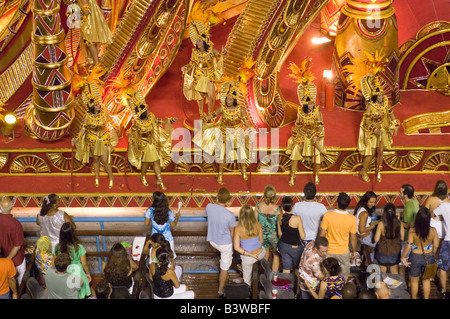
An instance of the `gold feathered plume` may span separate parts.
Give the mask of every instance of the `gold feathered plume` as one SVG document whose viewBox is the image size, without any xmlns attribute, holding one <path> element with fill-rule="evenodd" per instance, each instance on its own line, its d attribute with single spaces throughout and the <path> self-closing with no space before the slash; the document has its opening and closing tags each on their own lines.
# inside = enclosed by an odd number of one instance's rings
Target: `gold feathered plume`
<svg viewBox="0 0 450 319">
<path fill-rule="evenodd" d="M 255 74 L 253 67 L 255 65 L 256 61 L 255 62 L 251 56 L 250 58 L 246 58 L 245 62 L 240 65 L 240 70 L 237 76 L 238 84 L 239 82 L 239 87 L 243 95 L 245 96 L 247 91 L 246 85 L 247 83 Z"/>
<path fill-rule="evenodd" d="M 343 67 L 343 71 L 348 73 L 347 80 L 350 86 L 354 87 L 355 97 L 361 89 L 361 80 L 366 76 L 370 74 L 376 76 L 380 72 L 384 71 L 386 64 L 389 61 L 385 57 L 383 53 L 383 48 L 379 52 L 377 49 L 374 55 L 363 50 L 364 56 L 360 58 L 350 58 L 351 63 Z"/>
<path fill-rule="evenodd" d="M 205 2 L 197 1 L 193 6 L 187 22 L 189 23 L 195 20 L 202 22 L 205 26 L 209 27 L 209 26 L 217 24 L 223 21 L 223 12 L 233 6 L 233 3 L 228 1 L 227 2 L 219 1 L 214 5 L 210 6 Z"/>
<path fill-rule="evenodd" d="M 106 72 L 106 68 L 101 64 L 97 64 L 90 72 L 89 74 L 84 74 L 86 75 L 80 74 L 83 72 L 79 72 L 77 65 L 74 66 L 74 70 L 72 80 L 72 86 L 76 89 L 80 89 L 84 87 L 84 86 L 87 82 L 97 84 L 102 94 L 104 93 L 104 89 L 103 86 L 104 82 L 101 80 L 101 76 L 103 76 Z"/>
<path fill-rule="evenodd" d="M 315 78 L 311 70 L 312 64 L 312 59 L 310 58 L 308 59 L 304 59 L 302 62 L 300 67 L 297 66 L 294 62 L 290 62 L 289 70 L 291 71 L 288 77 L 292 79 L 296 82 L 303 85 L 308 83 L 312 83 Z"/>
<path fill-rule="evenodd" d="M 130 78 L 124 71 L 121 71 L 120 73 L 112 84 L 110 84 L 111 89 L 113 93 L 116 97 L 116 100 L 123 104 L 124 105 L 126 105 L 126 98 L 130 96 L 134 92 L 134 88 Z M 131 93 L 129 92 L 132 91 Z"/>
</svg>

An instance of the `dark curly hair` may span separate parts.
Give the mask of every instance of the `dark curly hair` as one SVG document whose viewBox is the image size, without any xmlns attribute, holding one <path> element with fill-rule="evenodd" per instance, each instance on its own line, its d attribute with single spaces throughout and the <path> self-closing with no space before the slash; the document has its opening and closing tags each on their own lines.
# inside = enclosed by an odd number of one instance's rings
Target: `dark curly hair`
<svg viewBox="0 0 450 319">
<path fill-rule="evenodd" d="M 104 275 L 106 280 L 114 286 L 127 286 L 128 275 L 131 268 L 127 252 L 121 243 L 115 243 L 112 247 L 109 253 L 107 264 L 104 270 Z"/>
<path fill-rule="evenodd" d="M 372 208 L 368 208 L 367 205 L 370 199 L 373 198 L 377 199 L 377 195 L 372 191 L 367 191 L 359 201 L 354 211 L 354 215 L 356 215 L 359 209 L 363 207 L 368 213 L 370 217 L 374 213 L 376 209 L 376 205 L 375 204 Z"/>
<path fill-rule="evenodd" d="M 152 242 L 159 244 L 160 247 L 164 248 L 171 253 L 171 257 L 169 258 L 173 258 L 173 254 L 169 241 L 166 240 L 163 234 L 159 233 L 154 233 L 151 237 Z"/>
<path fill-rule="evenodd" d="M 162 247 L 159 247 L 156 252 L 156 256 L 159 262 L 156 265 L 155 269 L 155 273 L 159 275 L 160 276 L 164 276 L 167 272 L 169 265 L 171 254 L 171 252 L 166 249 Z"/>
<path fill-rule="evenodd" d="M 157 191 L 156 190 L 153 194 L 153 202 L 152 206 L 154 209 L 154 220 L 157 224 L 162 225 L 164 225 L 168 220 L 169 216 L 169 212 L 168 201 L 166 196 L 163 192 Z"/>
</svg>

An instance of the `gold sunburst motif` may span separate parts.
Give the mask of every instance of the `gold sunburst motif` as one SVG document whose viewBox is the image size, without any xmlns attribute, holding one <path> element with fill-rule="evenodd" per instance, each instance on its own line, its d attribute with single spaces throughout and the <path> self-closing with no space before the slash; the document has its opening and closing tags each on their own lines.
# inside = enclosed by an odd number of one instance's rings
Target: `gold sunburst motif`
<svg viewBox="0 0 450 319">
<path fill-rule="evenodd" d="M 336 164 L 340 156 L 341 152 L 337 151 L 327 151 L 327 155 L 321 155 L 323 158 L 322 164 L 320 170 L 321 171 L 327 170 L 335 164 Z M 311 170 L 315 169 L 312 162 L 301 162 L 303 166 L 304 166 L 308 169 Z"/>
<path fill-rule="evenodd" d="M 111 154 L 111 166 L 114 173 L 114 169 L 117 173 L 122 173 L 126 171 L 131 173 L 132 169 L 132 168 L 125 157 L 121 155 L 117 154 Z M 102 163 L 100 166 L 100 171 L 102 172 L 106 172 L 104 167 Z M 94 168 L 92 164 L 91 166 L 91 172 L 95 171 L 94 170 Z"/>
<path fill-rule="evenodd" d="M 447 168 L 447 170 L 450 170 L 450 152 L 448 151 L 436 151 L 438 152 L 434 152 L 428 156 L 427 157 L 423 162 L 422 166 L 422 170 L 430 170 L 435 171 L 439 170 L 439 168 L 443 166 Z"/>
<path fill-rule="evenodd" d="M 214 159 L 211 157 L 205 160 L 204 156 L 207 154 L 193 153 L 195 154 L 189 154 L 183 155 L 175 161 L 174 170 L 176 172 L 184 172 L 199 171 L 203 173 L 214 172 L 218 171 L 217 170 L 214 164 Z"/>
<path fill-rule="evenodd" d="M 241 170 L 241 163 L 239 163 L 236 161 L 235 161 L 231 163 L 225 163 L 224 167 L 224 171 L 233 172 L 240 172 Z M 245 169 L 249 169 L 248 168 L 250 165 L 250 160 L 247 158 L 245 162 Z"/>
<path fill-rule="evenodd" d="M 359 153 L 357 151 L 346 156 L 341 162 L 339 166 L 339 171 L 350 172 L 356 172 L 358 167 L 362 166 L 363 156 Z M 375 171 L 376 165 L 376 158 L 373 158 L 370 163 L 368 169 L 370 171 Z"/>
<path fill-rule="evenodd" d="M 72 158 L 70 157 L 66 157 L 63 153 L 57 152 L 54 153 L 52 152 L 48 153 L 46 153 L 47 158 L 54 167 L 62 171 L 66 172 L 70 172 L 71 170 L 71 166 Z M 78 171 L 84 167 L 86 166 L 82 163 L 74 158 L 73 161 L 73 172 Z"/>
<path fill-rule="evenodd" d="M 9 157 L 9 153 L 5 153 L 7 152 L 3 153 L 0 153 L 0 168 L 1 170 L 5 166 L 8 161 Z"/>
<path fill-rule="evenodd" d="M 417 165 L 422 159 L 424 155 L 425 151 L 408 151 L 405 155 L 401 155 L 396 151 L 385 151 L 383 153 L 384 163 L 388 166 L 394 170 L 407 170 L 411 169 Z"/>
<path fill-rule="evenodd" d="M 27 173 L 27 170 L 31 170 L 35 173 L 48 173 L 51 171 L 48 163 L 42 158 L 36 155 L 23 154 L 18 156 L 14 158 L 9 168 L 9 172 L 12 174 Z"/>
<path fill-rule="evenodd" d="M 256 168 L 256 172 L 267 173 L 286 172 L 290 171 L 292 163 L 289 156 L 285 154 L 279 153 L 281 154 L 272 154 L 264 156 L 258 163 Z"/>
</svg>

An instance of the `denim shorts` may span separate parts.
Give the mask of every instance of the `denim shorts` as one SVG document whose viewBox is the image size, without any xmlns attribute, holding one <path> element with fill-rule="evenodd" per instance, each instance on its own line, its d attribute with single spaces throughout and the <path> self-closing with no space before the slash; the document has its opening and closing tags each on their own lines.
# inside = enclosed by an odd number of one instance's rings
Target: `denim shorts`
<svg viewBox="0 0 450 319">
<path fill-rule="evenodd" d="M 410 276 L 413 277 L 418 277 L 422 274 L 425 269 L 426 265 L 424 257 L 425 256 L 421 253 L 410 253 L 409 257 L 410 267 Z M 431 264 L 435 262 L 435 258 L 433 253 L 426 253 L 425 255 L 428 264 Z"/>
<path fill-rule="evenodd" d="M 278 252 L 280 253 L 282 265 L 282 268 L 286 270 L 297 269 L 299 268 L 300 260 L 304 248 L 301 244 L 296 246 L 295 246 L 279 241 L 278 244 Z"/>
</svg>

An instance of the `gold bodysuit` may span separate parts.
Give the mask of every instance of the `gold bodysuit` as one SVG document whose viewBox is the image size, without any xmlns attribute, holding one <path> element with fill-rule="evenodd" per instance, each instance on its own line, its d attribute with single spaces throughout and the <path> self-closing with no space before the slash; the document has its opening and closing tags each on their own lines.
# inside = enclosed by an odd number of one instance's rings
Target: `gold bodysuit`
<svg viewBox="0 0 450 319">
<path fill-rule="evenodd" d="M 195 134 L 193 141 L 195 144 L 201 146 L 204 151 L 209 154 L 215 156 L 217 160 L 224 161 L 224 159 L 228 163 L 238 160 L 239 162 L 243 162 L 247 159 L 249 144 L 245 134 L 246 126 L 244 122 L 245 118 L 242 116 L 240 106 L 237 106 L 235 110 L 230 110 L 221 103 L 221 118 L 216 122 L 205 124 L 202 130 L 202 134 Z"/>
<path fill-rule="evenodd" d="M 106 127 L 108 121 L 106 112 L 102 111 L 97 114 L 91 114 L 90 112 L 86 112 L 85 119 L 82 128 L 82 132 L 78 138 L 76 144 L 76 151 L 75 158 L 83 163 L 88 163 L 90 156 L 103 156 L 106 145 L 108 163 L 110 163 L 112 149 L 117 146 L 118 140 L 118 136 L 114 129 L 109 132 Z"/>
<path fill-rule="evenodd" d="M 373 155 L 372 150 L 378 148 L 380 139 L 381 137 L 381 142 L 384 149 L 388 149 L 391 147 L 393 140 L 392 136 L 395 123 L 391 118 L 390 114 L 392 111 L 388 104 L 388 100 L 386 96 L 384 96 L 384 102 L 381 106 L 376 103 L 370 102 L 368 104 L 368 112 L 365 112 L 360 125 L 358 143 L 358 150 L 362 156 L 369 156 Z M 375 134 L 375 130 L 381 127 L 381 135 L 379 136 Z"/>
<path fill-rule="evenodd" d="M 83 17 L 81 23 L 81 29 L 84 40 L 90 43 L 108 44 L 112 44 L 112 35 L 107 23 L 100 8 L 95 0 L 88 0 L 90 8 L 90 13 L 87 17 Z M 79 5 L 83 11 L 83 8 L 81 3 L 79 0 Z"/>
<path fill-rule="evenodd" d="M 141 168 L 142 162 L 154 162 L 161 159 L 159 152 L 160 145 L 158 137 L 160 130 L 157 120 L 154 115 L 155 114 L 149 112 L 147 118 L 143 120 L 135 116 L 130 132 L 131 134 L 129 141 L 128 152 L 128 159 L 131 165 L 139 169 Z"/>
<path fill-rule="evenodd" d="M 215 56 L 211 45 L 208 51 L 201 53 L 198 49 L 194 48 L 192 51 L 191 61 L 186 67 L 184 74 L 183 92 L 187 100 L 200 100 L 203 98 L 201 93 L 208 93 L 210 84 L 213 81 L 220 79 L 223 73 L 223 55 Z"/>
<path fill-rule="evenodd" d="M 324 138 L 325 136 L 321 114 L 318 106 L 315 106 L 313 111 L 306 115 L 299 107 L 298 111 L 297 120 L 292 130 L 292 136 L 289 138 L 286 153 L 291 154 L 290 159 L 293 160 L 313 160 L 314 152 L 315 150 L 316 163 L 321 164 L 321 154 L 319 150 L 324 149 Z M 313 139 L 316 135 L 316 143 L 317 147 L 314 147 L 314 143 Z"/>
</svg>

